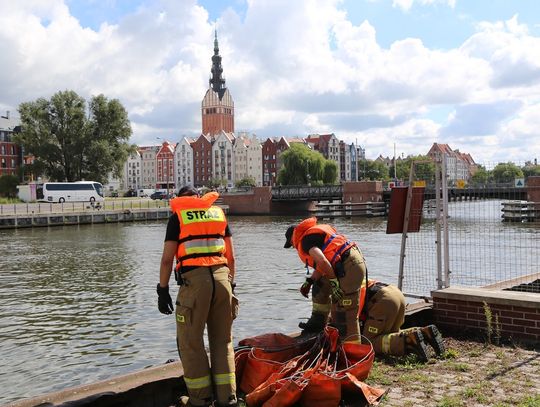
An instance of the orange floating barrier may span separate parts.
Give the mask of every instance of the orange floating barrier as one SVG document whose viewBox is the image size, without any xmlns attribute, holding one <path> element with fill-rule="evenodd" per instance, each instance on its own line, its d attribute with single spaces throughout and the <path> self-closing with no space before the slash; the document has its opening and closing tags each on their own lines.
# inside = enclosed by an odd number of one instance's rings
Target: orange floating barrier
<svg viewBox="0 0 540 407">
<path fill-rule="evenodd" d="M 236 354 L 235 361 L 242 374 L 236 374 L 242 379 L 238 381 L 240 390 L 246 394 L 246 401 L 249 407 L 288 407 L 299 403 L 303 406 L 337 407 L 346 393 L 361 394 L 369 405 L 376 405 L 385 393 L 385 390 L 371 387 L 361 381 L 367 379 L 374 360 L 374 352 L 371 343 L 364 344 L 347 342 L 341 343 L 338 330 L 332 327 L 327 327 L 318 336 L 309 338 L 301 337 L 294 338 L 281 334 L 268 334 L 245 339 L 239 343 L 244 346 L 253 346 L 248 353 L 245 349 L 239 349 Z"/>
</svg>

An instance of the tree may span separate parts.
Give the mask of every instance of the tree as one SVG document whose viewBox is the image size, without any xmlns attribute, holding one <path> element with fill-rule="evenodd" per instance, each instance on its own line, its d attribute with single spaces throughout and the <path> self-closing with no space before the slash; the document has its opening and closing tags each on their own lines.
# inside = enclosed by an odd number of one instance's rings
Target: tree
<svg viewBox="0 0 540 407">
<path fill-rule="evenodd" d="M 401 160 L 396 160 L 396 173 L 397 179 L 401 180 L 408 181 L 410 176 L 411 163 L 421 161 L 415 167 L 414 180 L 423 180 L 430 184 L 435 181 L 435 165 L 432 159 L 427 156 L 419 155 L 417 156 L 410 156 Z M 390 177 L 393 178 L 394 172 L 393 164 L 389 169 Z"/>
<path fill-rule="evenodd" d="M 50 100 L 41 97 L 35 101 L 21 103 L 19 107 L 22 131 L 13 138 L 25 148 L 25 152 L 35 157 L 34 169 L 54 181 L 67 181 L 92 180 L 105 183 L 110 172 L 117 177 L 122 174 L 123 165 L 129 154 L 136 147 L 127 144 L 132 132 L 126 110 L 117 99 L 109 100 L 102 95 L 92 97 L 87 111 L 85 100 L 73 91 L 62 91 L 53 95 Z"/>
<path fill-rule="evenodd" d="M 13 198 L 17 196 L 17 186 L 19 182 L 18 177 L 10 174 L 0 176 L 0 196 L 9 198 Z"/>
<path fill-rule="evenodd" d="M 325 159 L 320 153 L 312 150 L 304 144 L 296 143 L 292 143 L 289 149 L 283 152 L 281 156 L 283 165 L 278 174 L 278 183 L 285 185 L 304 185 L 310 183 L 319 183 L 323 182 L 323 175 Z"/>
<path fill-rule="evenodd" d="M 536 176 L 540 176 L 540 165 L 536 165 L 530 162 L 521 168 L 521 169 L 525 177 Z"/>
<path fill-rule="evenodd" d="M 360 176 L 360 180 L 368 180 L 373 181 L 377 180 L 386 181 L 390 180 L 388 167 L 383 162 L 374 160 L 365 159 L 358 161 L 358 168 Z"/>
<path fill-rule="evenodd" d="M 495 167 L 491 172 L 493 182 L 498 183 L 513 183 L 516 178 L 523 178 L 524 176 L 523 172 L 518 166 L 511 162 L 505 163 L 498 163 Z"/>
<path fill-rule="evenodd" d="M 487 184 L 490 178 L 490 172 L 486 170 L 487 169 L 483 166 L 479 165 L 472 176 L 470 180 L 471 185 L 472 184 L 479 185 L 483 185 Z"/>
<path fill-rule="evenodd" d="M 324 164 L 323 173 L 323 180 L 322 180 L 324 184 L 333 184 L 336 182 L 338 171 L 336 162 L 329 160 L 325 160 Z"/>
<path fill-rule="evenodd" d="M 256 181 L 252 176 L 248 176 L 248 177 L 243 178 L 235 183 L 235 185 L 237 188 L 248 187 L 255 187 L 256 185 Z"/>
</svg>

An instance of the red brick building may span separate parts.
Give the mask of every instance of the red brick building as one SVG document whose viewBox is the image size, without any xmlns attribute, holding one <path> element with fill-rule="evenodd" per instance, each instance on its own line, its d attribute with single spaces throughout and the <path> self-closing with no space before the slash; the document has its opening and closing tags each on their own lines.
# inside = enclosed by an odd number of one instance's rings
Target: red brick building
<svg viewBox="0 0 540 407">
<path fill-rule="evenodd" d="M 208 185 L 208 184 L 212 179 L 212 145 L 211 138 L 208 136 L 203 134 L 191 144 L 193 151 L 193 166 L 194 170 L 193 179 L 194 180 L 193 185 L 197 187 Z"/>
<path fill-rule="evenodd" d="M 172 193 L 175 189 L 174 172 L 174 153 L 175 145 L 168 142 L 169 141 L 164 141 L 161 146 L 156 155 L 156 189 L 162 189 Z"/>
<path fill-rule="evenodd" d="M 214 43 L 214 54 L 212 57 L 211 77 L 209 81 L 209 87 L 201 103 L 202 125 L 202 133 L 212 135 L 219 133 L 221 131 L 228 133 L 234 133 L 234 103 L 229 91 L 225 84 L 225 80 L 222 76 L 223 70 L 219 53 L 218 41 L 216 32 Z"/>
</svg>

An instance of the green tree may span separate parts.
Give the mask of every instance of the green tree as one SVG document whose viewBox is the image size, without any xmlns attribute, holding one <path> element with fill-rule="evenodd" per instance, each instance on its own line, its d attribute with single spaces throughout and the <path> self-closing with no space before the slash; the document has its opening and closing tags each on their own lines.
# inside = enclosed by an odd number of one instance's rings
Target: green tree
<svg viewBox="0 0 540 407">
<path fill-rule="evenodd" d="M 388 167 L 386 166 L 384 162 L 373 160 L 366 159 L 364 160 L 359 160 L 358 163 L 359 180 L 368 180 L 373 181 L 377 180 L 386 181 L 390 180 Z"/>
<path fill-rule="evenodd" d="M 491 172 L 493 182 L 498 183 L 513 183 L 516 178 L 523 178 L 524 176 L 523 172 L 518 166 L 511 162 L 505 163 L 498 163 L 495 167 Z"/>
<path fill-rule="evenodd" d="M 248 187 L 255 187 L 256 185 L 256 181 L 252 176 L 248 176 L 248 177 L 243 178 L 235 183 L 235 185 L 237 188 Z"/>
<path fill-rule="evenodd" d="M 336 182 L 337 178 L 338 171 L 337 164 L 336 162 L 329 160 L 325 160 L 324 164 L 323 173 L 323 180 L 322 180 L 324 184 L 333 184 Z"/>
<path fill-rule="evenodd" d="M 292 143 L 290 148 L 282 153 L 281 158 L 283 164 L 278 173 L 278 183 L 284 185 L 304 185 L 310 183 L 322 183 L 324 173 L 325 159 L 320 153 L 312 150 L 304 144 L 296 143 Z"/>
<path fill-rule="evenodd" d="M 524 166 L 521 169 L 525 177 L 534 176 L 540 176 L 540 165 L 536 165 L 531 163 L 529 163 Z"/>
<path fill-rule="evenodd" d="M 15 198 L 17 195 L 17 185 L 19 184 L 19 180 L 17 176 L 9 174 L 0 176 L 0 196 L 10 198 Z"/>
<path fill-rule="evenodd" d="M 487 184 L 489 180 L 491 175 L 489 171 L 483 166 L 479 165 L 476 170 L 472 176 L 470 180 L 470 183 L 474 185 L 483 185 Z"/>
<path fill-rule="evenodd" d="M 423 180 L 429 183 L 433 183 L 435 179 L 435 165 L 433 161 L 430 157 L 422 155 L 410 156 L 401 160 L 396 160 L 396 175 L 399 180 L 405 181 L 409 181 L 411 166 L 413 162 L 418 162 L 415 167 L 414 180 Z M 394 174 L 393 164 L 389 169 L 390 177 L 393 178 Z"/>
<path fill-rule="evenodd" d="M 21 103 L 19 107 L 22 131 L 14 137 L 25 149 L 26 153 L 34 155 L 35 159 L 34 169 L 54 181 L 94 180 L 102 183 L 106 182 L 109 173 L 119 177 L 122 173 L 123 165 L 129 154 L 136 147 L 127 144 L 132 131 L 126 110 L 117 99 L 109 100 L 102 95 L 92 97 L 87 111 L 85 100 L 73 91 L 62 91 L 53 95 L 50 100 L 41 97 L 35 101 Z"/>
</svg>

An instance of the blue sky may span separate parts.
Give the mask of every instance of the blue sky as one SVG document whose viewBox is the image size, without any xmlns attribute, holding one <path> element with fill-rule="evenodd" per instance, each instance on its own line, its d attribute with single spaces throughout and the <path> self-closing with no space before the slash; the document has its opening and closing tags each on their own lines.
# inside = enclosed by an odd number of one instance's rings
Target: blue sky
<svg viewBox="0 0 540 407">
<path fill-rule="evenodd" d="M 198 136 L 201 127 L 200 103 L 208 84 L 211 63 L 213 30 L 217 27 L 225 77 L 235 102 L 236 131 L 248 131 L 262 138 L 277 136 L 305 136 L 312 133 L 332 132 L 348 142 L 360 142 L 369 158 L 392 155 L 394 143 L 403 154 L 425 154 L 433 142 L 448 143 L 452 148 L 471 153 L 478 163 L 532 160 L 540 155 L 540 10 L 535 0 L 282 0 L 138 0 L 20 0 L 7 5 L 0 16 L 0 89 L 0 111 L 10 110 L 15 117 L 19 103 L 51 95 L 60 90 L 71 89 L 88 99 L 99 92 L 121 101 L 128 110 L 133 129 L 132 143 L 155 145 L 157 138 L 178 141 L 184 136 Z"/>
</svg>

